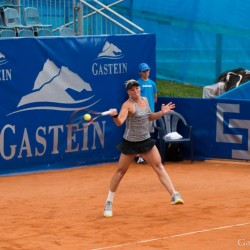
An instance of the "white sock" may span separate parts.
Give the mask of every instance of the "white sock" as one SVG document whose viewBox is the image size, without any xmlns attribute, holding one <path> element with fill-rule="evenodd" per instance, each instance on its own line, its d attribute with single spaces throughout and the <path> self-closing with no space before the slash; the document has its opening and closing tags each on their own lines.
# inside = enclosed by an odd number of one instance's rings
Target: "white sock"
<svg viewBox="0 0 250 250">
<path fill-rule="evenodd" d="M 107 201 L 109 201 L 113 202 L 114 197 L 115 193 L 116 192 L 113 192 L 109 191 L 107 199 Z"/>
</svg>

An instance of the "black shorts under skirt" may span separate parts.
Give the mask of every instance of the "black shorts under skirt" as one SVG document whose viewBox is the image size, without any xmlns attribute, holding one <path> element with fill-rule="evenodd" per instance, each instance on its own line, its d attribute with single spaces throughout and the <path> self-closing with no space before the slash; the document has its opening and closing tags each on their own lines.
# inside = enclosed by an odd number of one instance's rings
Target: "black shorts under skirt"
<svg viewBox="0 0 250 250">
<path fill-rule="evenodd" d="M 156 142 L 154 139 L 150 138 L 143 141 L 135 142 L 128 141 L 124 139 L 122 140 L 120 144 L 117 145 L 118 150 L 122 152 L 124 154 L 138 154 L 143 153 L 148 151 L 154 146 Z"/>
</svg>

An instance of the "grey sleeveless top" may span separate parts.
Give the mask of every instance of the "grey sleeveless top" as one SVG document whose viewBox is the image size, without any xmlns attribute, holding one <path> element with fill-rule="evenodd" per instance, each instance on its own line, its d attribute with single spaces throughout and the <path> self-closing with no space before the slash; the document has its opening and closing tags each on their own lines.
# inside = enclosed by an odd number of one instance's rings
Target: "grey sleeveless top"
<svg viewBox="0 0 250 250">
<path fill-rule="evenodd" d="M 135 104 L 135 113 L 128 116 L 126 120 L 126 126 L 123 138 L 129 141 L 135 142 L 140 141 L 146 140 L 146 139 L 150 138 L 149 127 L 149 122 L 148 117 L 149 113 L 149 109 L 148 104 L 146 109 L 144 110 L 139 107 L 139 105 L 132 100 Z"/>
</svg>

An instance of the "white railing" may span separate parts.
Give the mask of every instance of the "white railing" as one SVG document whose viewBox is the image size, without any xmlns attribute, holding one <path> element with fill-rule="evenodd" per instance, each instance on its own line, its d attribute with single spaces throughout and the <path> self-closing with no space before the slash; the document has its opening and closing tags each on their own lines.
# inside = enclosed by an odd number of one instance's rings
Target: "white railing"
<svg viewBox="0 0 250 250">
<path fill-rule="evenodd" d="M 52 30 L 56 35 L 61 27 L 69 27 L 74 29 L 76 35 L 89 35 L 112 34 L 127 34 L 143 33 L 144 30 L 129 20 L 112 9 L 110 9 L 114 7 L 125 0 L 118 0 L 108 5 L 105 5 L 101 2 L 97 0 L 23 0 L 19 2 L 23 8 L 28 7 L 36 7 L 39 11 L 40 16 L 41 20 L 44 24 L 52 24 Z"/>
<path fill-rule="evenodd" d="M 129 20 L 123 16 L 111 9 L 111 5 L 107 6 L 97 0 L 93 0 L 97 5 L 97 7 L 89 3 L 85 0 L 80 0 L 80 6 L 79 10 L 83 17 L 82 22 L 78 22 L 78 30 L 79 34 L 89 35 L 98 34 L 116 34 L 127 33 L 131 34 L 142 33 L 145 31 L 142 28 L 133 23 Z M 121 0 L 114 3 L 113 5 L 115 5 L 125 0 Z M 100 6 L 100 9 L 96 8 Z"/>
</svg>

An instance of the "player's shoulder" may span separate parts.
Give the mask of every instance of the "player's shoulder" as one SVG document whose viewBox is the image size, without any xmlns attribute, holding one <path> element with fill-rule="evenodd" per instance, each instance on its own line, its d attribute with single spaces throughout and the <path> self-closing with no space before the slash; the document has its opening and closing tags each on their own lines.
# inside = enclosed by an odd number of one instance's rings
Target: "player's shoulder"
<svg viewBox="0 0 250 250">
<path fill-rule="evenodd" d="M 128 99 L 124 102 L 122 106 L 125 107 L 129 107 L 127 106 L 133 105 L 133 103 L 131 99 L 130 98 Z"/>
<path fill-rule="evenodd" d="M 135 103 L 130 99 L 128 99 L 128 100 L 124 102 L 121 109 L 125 111 L 126 110 L 128 112 L 132 112 L 133 113 L 135 109 Z"/>
</svg>

